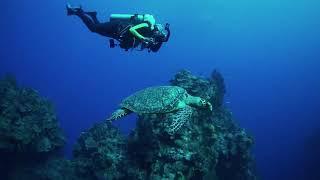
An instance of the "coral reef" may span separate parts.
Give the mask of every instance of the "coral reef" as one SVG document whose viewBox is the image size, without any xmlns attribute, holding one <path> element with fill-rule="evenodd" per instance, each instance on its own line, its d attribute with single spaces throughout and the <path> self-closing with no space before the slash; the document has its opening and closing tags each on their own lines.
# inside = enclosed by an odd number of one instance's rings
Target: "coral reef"
<svg viewBox="0 0 320 180">
<path fill-rule="evenodd" d="M 209 101 L 213 106 L 213 112 L 203 109 L 193 109 L 193 114 L 185 124 L 174 134 L 165 133 L 168 126 L 167 115 L 161 114 L 144 114 L 138 116 L 137 126 L 128 137 L 124 137 L 111 123 L 103 122 L 95 125 L 86 131 L 81 133 L 73 150 L 74 157 L 71 161 L 52 155 L 44 161 L 33 161 L 19 164 L 8 179 L 37 179 L 62 180 L 66 179 L 93 180 L 184 180 L 188 179 L 219 180 L 257 180 L 254 169 L 254 161 L 251 155 L 250 150 L 254 142 L 252 137 L 247 134 L 245 130 L 239 127 L 235 122 L 230 111 L 223 106 L 223 99 L 226 89 L 222 75 L 218 71 L 214 71 L 209 79 L 192 75 L 189 71 L 184 70 L 177 73 L 171 81 L 170 85 L 183 87 L 190 95 L 201 97 Z M 51 109 L 48 102 L 39 97 L 35 91 L 28 89 L 19 89 L 13 81 L 8 78 L 0 82 L 0 88 L 1 126 L 3 135 L 1 148 L 7 151 L 14 150 L 20 152 L 26 150 L 36 153 L 47 152 L 62 146 L 63 140 Z M 22 125 L 13 123 L 22 121 L 23 132 L 28 138 L 17 136 L 13 133 L 15 128 Z M 43 131 L 44 123 L 47 128 Z M 35 123 L 39 128 L 34 128 Z M 26 92 L 28 97 L 24 97 Z"/>
<path fill-rule="evenodd" d="M 81 162 L 85 171 L 82 173 L 90 177 L 94 173 L 94 179 L 135 179 L 139 180 L 150 179 L 154 180 L 171 179 L 186 179 L 255 180 L 253 161 L 250 151 L 253 141 L 252 137 L 248 136 L 244 130 L 237 126 L 233 120 L 231 113 L 223 106 L 223 98 L 225 91 L 225 87 L 223 79 L 220 73 L 214 71 L 210 79 L 201 78 L 193 75 L 189 72 L 184 70 L 176 74 L 176 76 L 170 81 L 172 85 L 183 87 L 192 95 L 204 98 L 210 101 L 215 107 L 213 113 L 207 110 L 195 109 L 191 118 L 176 134 L 172 135 L 164 132 L 167 127 L 166 115 L 162 114 L 144 114 L 139 116 L 136 129 L 132 132 L 126 140 L 110 125 L 103 123 L 96 125 L 88 131 L 82 134 L 75 149 L 76 160 Z"/>
<path fill-rule="evenodd" d="M 52 105 L 45 99 L 39 96 L 37 92 L 29 88 L 22 88 L 18 87 L 13 76 L 7 75 L 4 79 L 0 80 L 0 159 L 1 157 L 0 165 L 1 169 L 0 170 L 3 174 L 7 174 L 19 166 L 28 165 L 28 166 L 39 159 L 44 159 L 58 150 L 64 145 L 65 141 L 64 136 L 54 113 Z M 4 175 L 5 178 L 8 175 Z"/>
<path fill-rule="evenodd" d="M 82 177 L 100 179 L 120 179 L 123 175 L 120 171 L 122 167 L 124 167 L 125 158 L 126 142 L 125 138 L 120 134 L 119 130 L 114 127 L 109 123 L 103 123 L 95 125 L 88 131 L 81 134 L 76 144 L 73 152 L 75 158 L 74 160 L 78 174 Z"/>
<path fill-rule="evenodd" d="M 200 179 L 206 177 L 207 174 L 215 174 L 217 178 L 227 180 L 241 179 L 250 180 L 255 179 L 250 152 L 250 148 L 253 143 L 253 139 L 246 134 L 245 130 L 240 128 L 235 124 L 229 111 L 222 106 L 225 89 L 223 79 L 220 73 L 214 71 L 211 79 L 206 79 L 194 76 L 189 72 L 184 70 L 176 74 L 171 84 L 185 88 L 189 94 L 207 99 L 216 107 L 212 113 L 204 110 L 195 110 L 191 119 L 174 137 L 168 137 L 163 132 L 163 124 L 165 121 L 161 115 L 152 114 L 140 117 L 135 130 L 129 138 L 129 159 L 135 162 L 139 170 L 143 172 L 147 175 L 141 179 Z"/>
<path fill-rule="evenodd" d="M 7 152 L 49 152 L 58 149 L 64 145 L 64 137 L 60 128 L 52 106 L 48 101 L 40 97 L 37 92 L 32 89 L 26 88 L 19 88 L 14 79 L 8 75 L 4 80 L 0 80 L 0 150 Z"/>
<path fill-rule="evenodd" d="M 8 178 L 9 179 L 14 180 L 29 179 L 50 180 L 87 180 L 87 179 L 77 175 L 75 171 L 75 166 L 73 161 L 72 161 L 57 157 L 50 157 L 52 158 L 45 160 L 47 161 L 39 161 L 27 164 L 23 164 L 18 167 L 17 166 L 13 172 L 12 172 Z"/>
<path fill-rule="evenodd" d="M 183 71 L 178 72 L 175 76 L 170 82 L 172 85 L 179 86 L 187 90 L 188 93 L 194 96 L 199 96 L 210 101 L 214 108 L 216 109 L 222 106 L 223 104 L 223 98 L 226 91 L 225 88 L 224 80 L 221 74 L 216 70 L 213 71 L 210 79 L 202 78 L 204 77 L 199 77 L 192 75 L 190 71 L 185 70 L 181 70 Z"/>
</svg>

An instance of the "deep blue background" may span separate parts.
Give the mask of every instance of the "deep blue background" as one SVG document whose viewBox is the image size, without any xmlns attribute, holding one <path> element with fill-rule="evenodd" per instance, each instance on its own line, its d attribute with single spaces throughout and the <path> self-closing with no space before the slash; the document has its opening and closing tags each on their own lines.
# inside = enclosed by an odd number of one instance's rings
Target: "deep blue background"
<svg viewBox="0 0 320 180">
<path fill-rule="evenodd" d="M 66 17 L 65 1 L 58 0 L 52 1 L 32 0 L 34 1 L 2 0 L 0 15 L 0 76 L 8 72 L 14 74 L 22 85 L 34 88 L 54 103 L 60 121 L 68 138 L 67 150 L 68 154 L 80 132 L 103 120 L 115 109 L 122 98 L 137 90 L 148 86 L 165 84 L 178 70 L 186 68 L 198 75 L 208 75 L 215 67 L 224 74 L 227 85 L 226 105 L 231 109 L 238 123 L 256 138 L 254 152 L 259 172 L 263 179 L 269 180 L 286 179 L 301 179 L 304 171 L 302 162 L 305 139 L 314 129 L 319 128 L 320 82 L 320 0 L 205 0 L 200 1 L 162 0 L 158 2 L 143 0 L 134 3 L 130 0 L 114 1 L 70 1 L 74 4 L 82 4 L 85 9 L 98 11 L 100 20 L 107 20 L 110 13 L 152 13 L 161 22 L 171 24 L 172 36 L 169 42 L 156 54 L 140 52 L 125 52 L 119 49 L 109 49 L 107 39 L 89 32 L 77 17 Z M 116 123 L 126 133 L 135 126 L 134 115 Z"/>
</svg>

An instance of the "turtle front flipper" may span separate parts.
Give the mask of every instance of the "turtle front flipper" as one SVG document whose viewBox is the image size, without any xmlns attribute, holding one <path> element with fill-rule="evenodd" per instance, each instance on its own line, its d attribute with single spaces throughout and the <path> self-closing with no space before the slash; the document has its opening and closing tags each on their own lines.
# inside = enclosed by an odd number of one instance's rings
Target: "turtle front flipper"
<svg viewBox="0 0 320 180">
<path fill-rule="evenodd" d="M 166 127 L 166 132 L 170 135 L 174 135 L 187 121 L 191 118 L 193 111 L 191 107 L 190 106 L 186 106 L 185 108 L 180 109 L 176 112 L 173 113 L 168 116 L 168 127 Z"/>
<path fill-rule="evenodd" d="M 131 111 L 127 109 L 121 109 L 123 108 L 119 109 L 112 113 L 111 117 L 108 118 L 107 121 L 113 121 L 117 119 L 121 118 L 131 113 L 133 111 Z"/>
</svg>

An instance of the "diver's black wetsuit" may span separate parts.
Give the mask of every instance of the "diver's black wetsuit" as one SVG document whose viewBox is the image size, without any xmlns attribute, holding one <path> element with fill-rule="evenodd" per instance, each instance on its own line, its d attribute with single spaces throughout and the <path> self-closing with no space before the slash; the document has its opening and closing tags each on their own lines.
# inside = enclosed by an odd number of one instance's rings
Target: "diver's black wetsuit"
<svg viewBox="0 0 320 180">
<path fill-rule="evenodd" d="M 88 12 L 80 11 L 75 14 L 76 15 L 84 22 L 84 23 L 91 32 L 97 33 L 103 36 L 109 37 L 112 38 L 116 38 L 118 32 L 119 26 L 121 22 L 119 21 L 106 22 L 102 23 L 97 19 L 97 13 L 95 12 Z"/>
<path fill-rule="evenodd" d="M 101 35 L 104 36 L 118 40 L 120 43 L 120 47 L 126 50 L 137 47 L 141 42 L 136 40 L 133 35 L 129 32 L 129 29 L 133 24 L 134 26 L 133 22 L 127 21 L 114 20 L 112 21 L 101 23 L 97 18 L 97 13 L 95 12 L 85 12 L 81 10 L 74 14 L 77 15 L 84 23 L 90 31 Z M 140 33 L 147 37 L 151 36 L 152 32 L 146 28 L 142 28 L 139 33 Z"/>
<path fill-rule="evenodd" d="M 114 20 L 107 22 L 100 22 L 97 18 L 97 12 L 86 12 L 79 8 L 74 9 L 68 8 L 68 15 L 75 15 L 79 17 L 84 23 L 90 31 L 106 37 L 108 37 L 119 41 L 119 46 L 124 49 L 127 50 L 138 47 L 141 43 L 141 50 L 146 48 L 153 52 L 157 52 L 161 47 L 163 42 L 167 42 L 170 36 L 169 27 L 167 30 L 169 35 L 165 36 L 160 34 L 155 31 L 153 31 L 149 28 L 141 28 L 137 31 L 145 37 L 154 38 L 155 42 L 151 44 L 146 44 L 140 40 L 134 37 L 132 33 L 128 30 L 133 26 L 138 24 L 142 22 L 136 20 L 134 15 L 131 20 L 125 21 L 118 20 Z M 114 46 L 109 47 L 115 47 Z"/>
</svg>

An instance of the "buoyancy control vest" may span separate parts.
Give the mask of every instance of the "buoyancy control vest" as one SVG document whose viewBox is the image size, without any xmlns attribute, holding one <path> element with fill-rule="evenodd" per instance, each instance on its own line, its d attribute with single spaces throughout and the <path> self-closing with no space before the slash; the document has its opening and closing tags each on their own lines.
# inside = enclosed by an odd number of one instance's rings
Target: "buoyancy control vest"
<svg viewBox="0 0 320 180">
<path fill-rule="evenodd" d="M 154 28 L 155 24 L 155 20 L 153 16 L 149 14 L 142 14 L 144 15 L 136 14 L 111 14 L 110 17 L 110 22 L 112 23 L 114 22 L 118 24 L 117 35 L 118 38 L 115 38 L 120 42 L 119 46 L 127 51 L 128 49 L 133 48 L 137 46 L 136 38 L 135 38 L 129 33 L 129 29 L 134 26 L 142 23 L 146 23 L 149 25 L 150 29 L 144 29 L 144 28 L 139 30 L 141 34 L 149 36 L 152 31 Z M 114 47 L 115 45 L 113 40 L 111 40 L 110 43 L 110 47 Z"/>
</svg>

